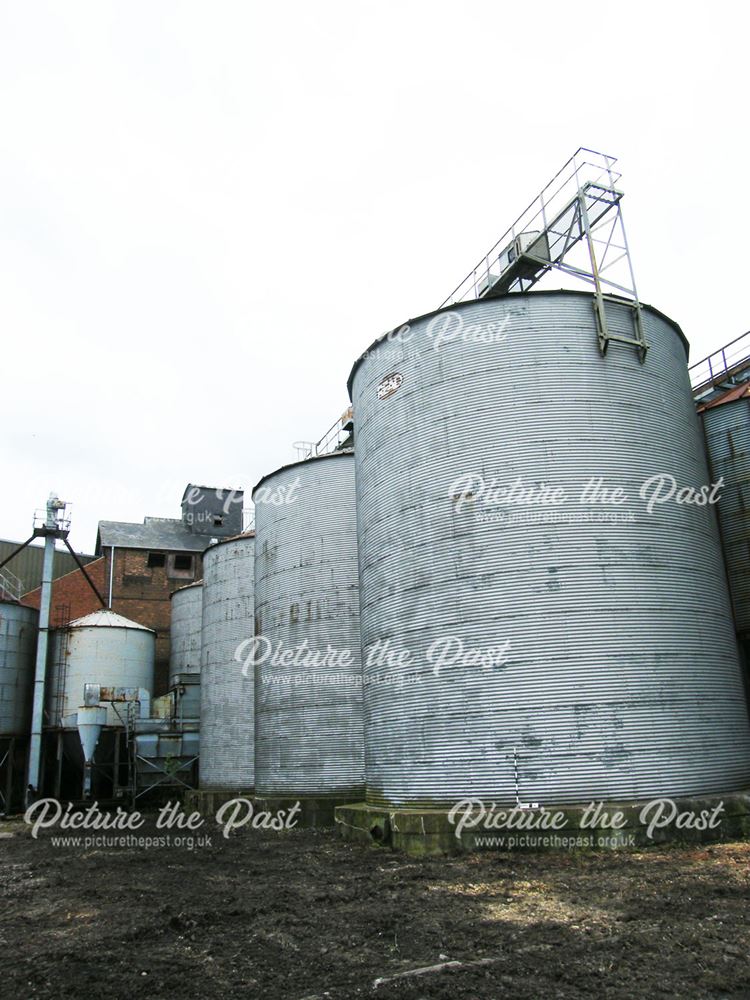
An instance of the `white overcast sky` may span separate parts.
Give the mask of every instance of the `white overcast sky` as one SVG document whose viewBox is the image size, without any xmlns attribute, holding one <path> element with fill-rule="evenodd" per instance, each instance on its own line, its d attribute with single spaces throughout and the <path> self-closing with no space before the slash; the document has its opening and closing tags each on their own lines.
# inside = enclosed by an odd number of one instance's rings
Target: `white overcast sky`
<svg viewBox="0 0 750 1000">
<path fill-rule="evenodd" d="M 0 465 L 3 480 L 0 537 L 23 539 L 51 488 L 73 503 L 73 545 L 93 552 L 97 520 L 176 516 L 186 482 L 246 488 L 294 456 L 293 441 L 320 437 L 347 405 L 346 380 L 355 357 L 385 330 L 437 306 L 580 144 L 615 154 L 623 173 L 624 210 L 640 295 L 681 323 L 696 359 L 747 330 L 748 137 L 747 20 L 740 3 L 523 3 L 423 0 L 273 3 L 143 0 L 48 3 L 4 0 L 0 5 L 0 323 L 2 350 Z"/>
</svg>

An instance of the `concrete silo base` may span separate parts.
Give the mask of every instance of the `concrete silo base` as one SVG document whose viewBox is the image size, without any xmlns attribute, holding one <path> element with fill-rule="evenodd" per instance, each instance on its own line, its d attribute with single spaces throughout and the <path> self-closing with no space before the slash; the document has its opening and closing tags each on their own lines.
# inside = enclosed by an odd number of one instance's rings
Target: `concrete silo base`
<svg viewBox="0 0 750 1000">
<path fill-rule="evenodd" d="M 350 801 L 352 797 L 340 795 L 336 797 L 318 796 L 302 796 L 287 798 L 267 797 L 254 797 L 255 812 L 265 811 L 275 815 L 281 811 L 286 816 L 298 804 L 300 809 L 295 810 L 295 819 L 294 826 L 298 828 L 309 828 L 332 827 L 336 825 L 336 811 Z"/>
<path fill-rule="evenodd" d="M 184 792 L 182 803 L 184 812 L 199 812 L 203 817 L 214 816 L 220 807 L 226 803 L 238 798 L 253 799 L 254 794 L 253 790 L 231 790 L 189 789 Z"/>
<path fill-rule="evenodd" d="M 352 800 L 352 795 L 332 797 L 323 796 L 273 797 L 259 797 L 253 791 L 192 789 L 184 792 L 182 804 L 184 813 L 197 812 L 206 818 L 214 817 L 220 808 L 227 803 L 237 799 L 242 799 L 252 803 L 252 817 L 265 812 L 286 819 L 292 813 L 293 827 L 300 828 L 333 827 L 335 823 L 335 809 Z M 249 826 L 252 821 L 248 818 Z"/>
<path fill-rule="evenodd" d="M 533 851 L 610 850 L 645 847 L 669 843 L 706 843 L 750 837 L 750 791 L 723 795 L 633 802 L 612 802 L 579 805 L 547 806 L 543 809 L 514 809 L 510 806 L 481 813 L 478 807 L 464 813 L 465 822 L 461 824 L 461 813 L 451 818 L 448 809 L 418 809 L 381 807 L 360 803 L 339 806 L 335 811 L 335 823 L 340 836 L 347 840 L 384 846 L 416 856 L 453 854 L 490 850 L 498 851 L 521 850 Z M 556 818 L 557 828 L 538 824 L 543 816 Z"/>
</svg>

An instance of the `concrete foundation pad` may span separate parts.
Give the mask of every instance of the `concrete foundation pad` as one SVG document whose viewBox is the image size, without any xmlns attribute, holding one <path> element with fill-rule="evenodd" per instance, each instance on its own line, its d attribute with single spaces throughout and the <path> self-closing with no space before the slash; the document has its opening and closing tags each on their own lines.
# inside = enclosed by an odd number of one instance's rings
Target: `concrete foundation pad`
<svg viewBox="0 0 750 1000">
<path fill-rule="evenodd" d="M 275 814 L 282 810 L 285 815 L 299 802 L 299 808 L 295 813 L 295 827 L 302 828 L 331 827 L 335 826 L 335 810 L 347 802 L 351 801 L 351 797 L 341 796 L 334 797 L 320 796 L 316 797 L 308 796 L 302 796 L 286 798 L 255 796 L 253 800 L 256 814 L 260 811 L 266 811 Z"/>
<path fill-rule="evenodd" d="M 690 798 L 662 799 L 633 802 L 598 802 L 538 808 L 484 805 L 473 799 L 473 806 L 459 809 L 420 809 L 375 806 L 360 802 L 338 806 L 334 812 L 337 831 L 345 839 L 363 843 L 379 844 L 416 856 L 464 853 L 483 850 L 506 851 L 513 850 L 550 851 L 638 848 L 669 843 L 696 844 L 750 837 L 750 792 Z"/>
<path fill-rule="evenodd" d="M 191 789 L 184 792 L 182 803 L 184 813 L 198 812 L 205 817 L 213 817 L 223 804 L 238 798 L 244 798 L 252 800 L 254 796 L 254 790 L 215 790 Z"/>
</svg>

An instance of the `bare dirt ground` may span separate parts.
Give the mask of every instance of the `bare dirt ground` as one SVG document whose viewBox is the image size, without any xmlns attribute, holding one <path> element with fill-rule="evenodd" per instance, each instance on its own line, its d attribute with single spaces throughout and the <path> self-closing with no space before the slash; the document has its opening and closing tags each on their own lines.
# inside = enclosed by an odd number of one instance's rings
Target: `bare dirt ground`
<svg viewBox="0 0 750 1000">
<path fill-rule="evenodd" d="M 198 998 L 377 998 L 381 1000 L 617 997 L 750 997 L 750 843 L 611 854 L 478 854 L 461 858 L 414 860 L 381 848 L 344 844 L 330 831 L 236 831 L 228 841 L 212 828 L 212 846 L 203 848 L 53 847 L 49 830 L 34 841 L 22 821 L 0 823 L 0 996 L 18 999 L 31 997 Z M 400 974 L 442 965 L 423 974 Z"/>
</svg>

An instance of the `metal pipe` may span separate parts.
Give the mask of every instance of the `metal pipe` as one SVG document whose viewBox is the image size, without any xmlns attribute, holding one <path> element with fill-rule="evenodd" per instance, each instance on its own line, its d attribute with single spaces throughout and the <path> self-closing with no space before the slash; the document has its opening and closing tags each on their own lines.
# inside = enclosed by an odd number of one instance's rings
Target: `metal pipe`
<svg viewBox="0 0 750 1000">
<path fill-rule="evenodd" d="M 103 607 L 107 607 L 104 600 L 93 581 L 89 576 L 83 564 L 69 542 L 67 538 L 62 539 L 66 546 L 89 585 L 94 592 Z"/>
<path fill-rule="evenodd" d="M 43 712 L 50 612 L 55 545 L 55 533 L 49 533 L 45 539 L 45 544 L 39 618 L 39 627 L 35 673 L 31 736 L 29 750 L 28 777 L 27 784 L 36 796 L 38 789 L 42 740 Z M 50 516 L 54 519 L 54 513 L 48 509 L 48 528 Z"/>
<path fill-rule="evenodd" d="M 30 538 L 19 546 L 8 556 L 0 563 L 0 570 L 3 568 L 17 555 L 31 543 L 36 536 L 33 534 Z"/>
<path fill-rule="evenodd" d="M 109 576 L 109 591 L 107 608 L 112 609 L 113 585 L 114 557 L 115 547 L 111 545 Z"/>
</svg>

